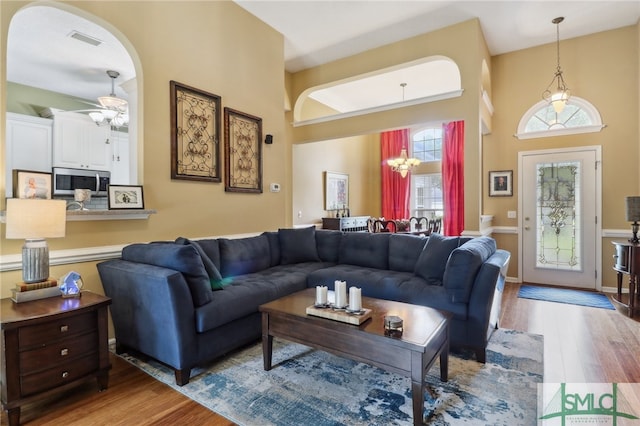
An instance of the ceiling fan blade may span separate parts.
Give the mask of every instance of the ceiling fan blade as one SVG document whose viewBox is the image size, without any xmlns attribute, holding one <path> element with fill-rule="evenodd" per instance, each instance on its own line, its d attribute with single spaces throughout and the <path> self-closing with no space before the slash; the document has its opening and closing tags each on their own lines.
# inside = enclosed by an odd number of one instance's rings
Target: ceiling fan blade
<svg viewBox="0 0 640 426">
<path fill-rule="evenodd" d="M 99 104 L 92 102 L 84 100 L 78 99 L 77 99 L 79 102 L 96 107 L 96 108 L 103 109 L 103 107 Z"/>
</svg>

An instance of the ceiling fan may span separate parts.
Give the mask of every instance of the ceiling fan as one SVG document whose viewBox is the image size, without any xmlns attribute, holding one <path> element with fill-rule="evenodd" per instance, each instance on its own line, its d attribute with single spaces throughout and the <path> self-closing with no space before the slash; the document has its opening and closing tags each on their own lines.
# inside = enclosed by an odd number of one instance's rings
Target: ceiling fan
<svg viewBox="0 0 640 426">
<path fill-rule="evenodd" d="M 90 117 L 98 126 L 107 125 L 118 127 L 124 127 L 128 126 L 129 120 L 128 103 L 125 99 L 119 98 L 115 95 L 115 79 L 119 77 L 120 73 L 112 70 L 105 71 L 111 80 L 111 93 L 107 96 L 98 97 L 99 104 L 89 103 L 97 108 L 96 109 L 78 110 L 73 112 L 87 113 Z"/>
</svg>

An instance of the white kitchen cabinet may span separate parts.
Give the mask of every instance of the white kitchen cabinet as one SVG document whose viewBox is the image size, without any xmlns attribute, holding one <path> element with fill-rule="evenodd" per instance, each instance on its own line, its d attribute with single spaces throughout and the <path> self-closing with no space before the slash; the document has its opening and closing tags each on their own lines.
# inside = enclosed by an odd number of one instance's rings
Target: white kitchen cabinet
<svg viewBox="0 0 640 426">
<path fill-rule="evenodd" d="M 117 131 L 112 131 L 111 136 L 112 153 L 111 180 L 111 184 L 126 185 L 130 184 L 130 174 L 129 133 Z"/>
<path fill-rule="evenodd" d="M 13 197 L 13 180 L 12 171 L 16 169 L 51 173 L 52 165 L 52 135 L 53 129 L 52 120 L 33 116 L 11 113 L 6 113 L 6 154 L 5 167 L 6 197 Z"/>
<path fill-rule="evenodd" d="M 59 167 L 111 171 L 111 159 L 110 126 L 97 126 L 87 115 L 69 112 L 59 112 L 54 115 L 53 134 L 53 167 Z"/>
</svg>

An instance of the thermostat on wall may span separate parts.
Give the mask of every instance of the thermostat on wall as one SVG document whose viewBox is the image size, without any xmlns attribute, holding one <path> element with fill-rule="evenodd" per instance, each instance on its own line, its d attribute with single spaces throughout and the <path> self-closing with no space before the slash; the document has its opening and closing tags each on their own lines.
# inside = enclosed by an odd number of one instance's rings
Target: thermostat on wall
<svg viewBox="0 0 640 426">
<path fill-rule="evenodd" d="M 280 184 L 278 183 L 272 183 L 271 182 L 270 187 L 271 192 L 279 192 L 280 190 Z"/>
</svg>

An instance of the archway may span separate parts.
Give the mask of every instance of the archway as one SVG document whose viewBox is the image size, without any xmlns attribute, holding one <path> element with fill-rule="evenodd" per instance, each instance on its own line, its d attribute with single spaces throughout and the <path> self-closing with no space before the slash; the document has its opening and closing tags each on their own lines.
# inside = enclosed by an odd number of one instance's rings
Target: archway
<svg viewBox="0 0 640 426">
<path fill-rule="evenodd" d="M 143 128 L 142 123 L 142 66 L 137 53 L 130 41 L 116 28 L 108 22 L 71 5 L 51 2 L 30 4 L 18 10 L 12 18 L 8 29 L 6 66 L 8 83 L 14 83 L 31 88 L 59 94 L 60 103 L 66 110 L 79 108 L 70 107 L 74 102 L 87 108 L 87 104 L 108 93 L 109 82 L 105 71 L 116 66 L 125 81 L 117 89 L 119 96 L 129 100 L 129 150 L 131 183 L 138 183 L 142 174 L 142 168 L 138 160 L 142 155 Z M 101 58 L 90 50 L 96 46 L 87 45 L 88 40 L 79 40 L 91 34 L 98 35 L 90 38 L 108 40 L 111 46 L 117 46 L 118 54 L 123 57 L 117 60 Z M 95 94 L 84 95 L 91 92 L 91 87 L 97 88 Z M 63 89 L 70 86 L 75 87 L 78 91 Z M 45 37 L 41 31 L 49 31 Z M 80 38 L 70 36 L 79 33 Z M 28 69 L 34 72 L 23 72 Z M 11 103 L 8 96 L 7 104 Z M 60 43 L 61 37 L 65 43 Z"/>
</svg>

